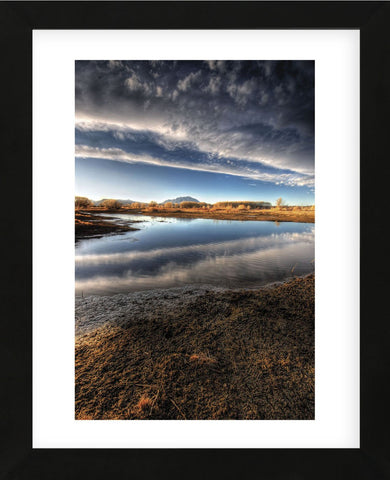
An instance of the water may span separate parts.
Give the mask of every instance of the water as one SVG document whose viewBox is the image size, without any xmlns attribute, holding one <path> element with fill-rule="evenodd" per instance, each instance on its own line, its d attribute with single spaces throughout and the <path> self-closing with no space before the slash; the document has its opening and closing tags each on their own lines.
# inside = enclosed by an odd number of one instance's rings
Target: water
<svg viewBox="0 0 390 480">
<path fill-rule="evenodd" d="M 277 281 L 282 281 L 294 275 L 303 275 L 314 271 L 314 224 L 283 222 L 236 221 L 147 217 L 121 214 L 114 216 L 120 224 L 133 219 L 143 221 L 133 225 L 141 230 L 118 235 L 79 241 L 76 247 L 76 295 L 103 294 L 103 295 L 182 286 L 192 284 L 204 284 L 232 288 L 253 288 Z"/>
</svg>

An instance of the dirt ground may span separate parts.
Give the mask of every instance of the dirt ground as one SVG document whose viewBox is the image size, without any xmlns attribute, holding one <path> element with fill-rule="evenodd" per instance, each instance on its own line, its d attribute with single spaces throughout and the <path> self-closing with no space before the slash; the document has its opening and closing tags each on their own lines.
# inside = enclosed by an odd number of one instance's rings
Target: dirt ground
<svg viewBox="0 0 390 480">
<path fill-rule="evenodd" d="M 282 284 L 257 290 L 207 291 L 194 297 L 184 295 L 173 302 L 159 303 L 156 310 L 152 301 L 144 306 L 143 315 L 138 309 L 136 315 L 119 307 L 116 313 L 112 296 L 107 310 L 117 316 L 117 320 L 76 337 L 75 360 L 76 419 L 314 419 L 314 274 L 301 278 L 296 278 Z M 101 302 L 87 299 L 89 313 L 104 318 Z M 121 303 L 127 301 L 122 294 Z"/>
</svg>

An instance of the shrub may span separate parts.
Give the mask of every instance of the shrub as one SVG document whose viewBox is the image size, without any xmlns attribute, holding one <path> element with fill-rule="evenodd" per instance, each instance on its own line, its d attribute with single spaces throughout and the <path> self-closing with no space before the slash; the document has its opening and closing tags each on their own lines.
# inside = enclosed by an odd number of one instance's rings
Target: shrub
<svg viewBox="0 0 390 480">
<path fill-rule="evenodd" d="M 180 203 L 180 208 L 187 209 L 194 208 L 198 208 L 200 206 L 199 202 L 184 201 Z"/>
<path fill-rule="evenodd" d="M 89 199 L 86 197 L 75 196 L 75 208 L 87 208 L 93 205 L 93 202 Z"/>
<path fill-rule="evenodd" d="M 271 203 L 263 201 L 256 202 L 252 201 L 237 201 L 235 202 L 218 202 L 213 205 L 214 210 L 215 209 L 223 209 L 240 208 L 241 205 L 247 208 L 248 209 L 253 209 L 257 208 L 258 209 L 271 208 Z"/>
<path fill-rule="evenodd" d="M 120 209 L 122 205 L 118 200 L 112 199 L 106 199 L 102 201 L 100 205 L 105 208 L 110 209 Z"/>
</svg>

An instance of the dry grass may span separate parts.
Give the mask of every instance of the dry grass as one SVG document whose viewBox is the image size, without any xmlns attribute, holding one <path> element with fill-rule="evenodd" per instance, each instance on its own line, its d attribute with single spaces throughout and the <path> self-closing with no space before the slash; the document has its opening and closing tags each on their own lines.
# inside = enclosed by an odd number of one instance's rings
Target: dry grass
<svg viewBox="0 0 390 480">
<path fill-rule="evenodd" d="M 189 359 L 190 362 L 194 362 L 196 364 L 207 364 L 211 365 L 217 363 L 217 360 L 204 353 L 198 353 L 196 354 L 192 354 Z"/>
<path fill-rule="evenodd" d="M 315 223 L 315 211 L 314 207 L 276 207 L 265 209 L 249 209 L 238 206 L 237 208 L 212 208 L 170 209 L 161 207 L 150 209 L 144 209 L 137 212 L 138 213 L 154 216 L 188 218 L 202 218 L 220 220 L 236 220 L 245 221 L 249 220 L 283 222 L 294 222 Z"/>
<path fill-rule="evenodd" d="M 143 205 L 135 207 L 131 206 L 114 211 L 100 207 L 91 207 L 86 210 L 97 213 L 134 213 L 155 216 L 170 217 L 193 218 L 205 218 L 223 220 L 246 220 L 290 222 L 296 222 L 315 223 L 315 206 L 290 206 L 270 207 L 256 208 L 256 202 L 220 202 L 214 205 L 198 204 L 192 208 L 177 207 L 176 204 L 171 207 L 164 205 L 145 206 Z"/>
<path fill-rule="evenodd" d="M 211 291 L 184 306 L 179 303 L 156 312 L 150 318 L 124 319 L 122 326 L 105 326 L 79 338 L 76 343 L 76 419 L 314 419 L 314 276 L 310 275 L 270 289 L 219 293 Z"/>
</svg>

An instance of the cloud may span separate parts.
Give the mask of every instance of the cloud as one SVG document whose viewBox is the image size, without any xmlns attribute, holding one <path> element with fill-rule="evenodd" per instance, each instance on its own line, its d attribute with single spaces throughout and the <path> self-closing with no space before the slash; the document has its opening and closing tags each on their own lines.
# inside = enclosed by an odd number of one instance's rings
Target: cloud
<svg viewBox="0 0 390 480">
<path fill-rule="evenodd" d="M 108 61 L 76 61 L 76 126 L 78 132 L 109 132 L 109 136 L 101 136 L 100 151 L 116 147 L 110 142 L 104 146 L 103 139 L 114 138 L 120 143 L 115 146 L 127 155 L 157 159 L 165 164 L 184 165 L 191 169 L 207 168 L 208 172 L 228 169 L 230 174 L 250 177 L 271 175 L 274 183 L 312 184 L 314 172 L 314 61 L 203 61 Z M 151 150 L 140 153 L 141 135 Z M 181 155 L 191 152 L 192 156 L 178 160 L 177 155 L 181 148 Z M 264 166 L 278 170 L 281 176 L 277 179 L 278 172 L 265 171 Z M 156 152 L 159 145 L 164 151 Z M 127 142 L 126 149 L 120 142 Z M 129 149 L 139 149 L 130 153 Z"/>
<path fill-rule="evenodd" d="M 262 237 L 257 237 L 241 238 L 238 240 L 228 240 L 221 242 L 202 244 L 202 243 L 183 246 L 179 246 L 160 248 L 145 251 L 141 250 L 134 250 L 126 252 L 114 253 L 84 254 L 76 255 L 75 261 L 77 267 L 123 264 L 137 260 L 164 258 L 167 259 L 176 259 L 180 256 L 185 258 L 191 254 L 191 258 L 195 258 L 195 255 L 200 256 L 207 256 L 212 248 L 214 256 L 223 255 L 228 251 L 230 255 L 238 255 L 245 251 L 245 253 L 263 250 L 267 250 L 275 246 L 280 247 L 294 242 L 314 243 L 314 230 L 305 232 L 298 232 L 275 234 L 275 233 Z"/>
<path fill-rule="evenodd" d="M 198 155 L 198 152 L 186 148 L 181 145 L 177 146 L 172 145 L 166 146 L 155 143 L 149 142 L 144 135 L 141 145 L 126 141 L 129 137 L 124 136 L 126 150 L 112 146 L 107 148 L 99 146 L 76 144 L 75 154 L 76 158 L 95 158 L 128 163 L 138 163 L 156 165 L 166 167 L 231 175 L 256 180 L 294 186 L 309 186 L 314 185 L 314 177 L 309 175 L 300 175 L 293 172 L 278 170 L 258 163 L 246 161 L 234 158 L 216 157 L 211 157 L 207 155 Z M 110 143 L 106 141 L 102 143 Z"/>
<path fill-rule="evenodd" d="M 178 82 L 178 90 L 184 92 L 188 91 L 191 87 L 193 85 L 197 82 L 201 76 L 201 71 L 196 71 L 198 72 L 192 72 L 186 77 Z"/>
<path fill-rule="evenodd" d="M 211 93 L 213 95 L 217 94 L 220 90 L 222 82 L 221 78 L 219 77 L 211 77 L 207 86 L 204 91 L 207 92 Z"/>
</svg>

